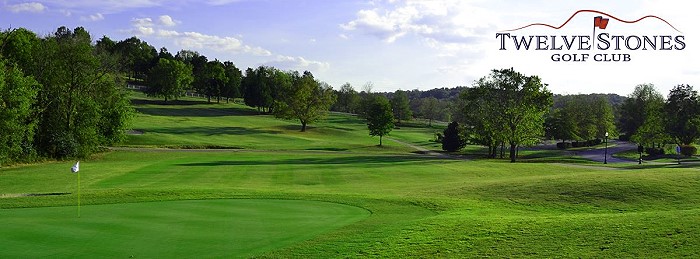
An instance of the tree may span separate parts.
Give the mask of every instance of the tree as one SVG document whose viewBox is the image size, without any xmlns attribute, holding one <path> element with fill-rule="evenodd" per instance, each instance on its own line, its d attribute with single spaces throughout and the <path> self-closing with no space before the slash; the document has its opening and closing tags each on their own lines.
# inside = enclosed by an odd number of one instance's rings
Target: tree
<svg viewBox="0 0 700 259">
<path fill-rule="evenodd" d="M 402 120 L 409 120 L 412 116 L 409 104 L 408 96 L 406 92 L 401 90 L 396 90 L 391 100 L 391 102 L 394 116 L 397 120 L 400 125 Z"/>
<path fill-rule="evenodd" d="M 545 129 L 546 137 L 554 139 L 562 140 L 562 142 L 566 142 L 566 140 L 574 140 L 581 139 L 576 135 L 577 129 L 577 125 L 573 116 L 568 113 L 568 109 L 559 108 L 553 110 L 545 119 Z"/>
<path fill-rule="evenodd" d="M 497 150 L 498 146 L 503 147 L 505 139 L 505 133 L 503 129 L 504 122 L 502 116 L 500 116 L 503 112 L 503 108 L 499 103 L 499 98 L 496 90 L 485 87 L 464 88 L 460 96 L 462 111 L 461 113 L 469 141 L 475 144 L 483 145 L 488 147 L 488 157 L 495 158 L 497 154 Z M 485 78 L 482 78 L 477 85 L 486 85 Z"/>
<path fill-rule="evenodd" d="M 246 74 L 242 81 L 243 95 L 245 104 L 251 107 L 255 107 L 262 111 L 273 112 L 274 102 L 278 96 L 277 92 L 279 88 L 275 84 L 275 76 L 277 69 L 272 67 L 260 66 L 254 70 L 250 68 L 246 69 Z"/>
<path fill-rule="evenodd" d="M 130 72 L 132 77 L 142 79 L 145 77 L 148 72 L 155 64 L 158 53 L 155 48 L 144 41 L 142 41 L 136 37 L 132 37 L 116 43 L 115 46 L 115 51 L 119 54 L 122 59 L 123 66 L 121 71 Z"/>
<path fill-rule="evenodd" d="M 698 93 L 689 85 L 678 85 L 671 90 L 664 106 L 664 114 L 666 130 L 678 145 L 691 145 L 700 135 L 700 101 L 698 98 Z"/>
<path fill-rule="evenodd" d="M 656 89 L 653 84 L 643 84 L 635 86 L 635 89 L 622 104 L 620 108 L 620 116 L 619 118 L 620 130 L 628 136 L 632 136 L 636 133 L 638 128 L 642 126 L 647 118 L 649 112 L 655 112 L 655 109 L 663 107 L 663 97 Z"/>
<path fill-rule="evenodd" d="M 192 83 L 192 87 L 196 92 L 207 96 L 209 103 L 211 100 L 211 98 L 214 94 L 214 87 L 211 86 L 212 81 L 213 81 L 211 77 L 212 73 L 209 68 L 211 68 L 207 57 L 199 54 L 198 52 L 189 50 L 180 50 L 176 55 L 176 59 L 180 60 L 191 67 L 192 75 L 193 79 Z"/>
<path fill-rule="evenodd" d="M 454 122 L 449 123 L 447 128 L 443 132 L 442 149 L 446 151 L 452 152 L 460 150 L 465 147 L 466 143 L 461 136 L 460 131 L 459 125 L 456 121 L 452 121 Z"/>
<path fill-rule="evenodd" d="M 123 130 L 132 110 L 123 107 L 129 103 L 127 97 L 120 90 L 124 83 L 114 76 L 116 69 L 103 59 L 105 55 L 97 55 L 89 33 L 81 27 L 71 30 L 61 26 L 53 35 L 42 40 L 41 46 L 34 55 L 40 62 L 36 63 L 37 69 L 27 69 L 36 73 L 31 75 L 41 84 L 36 104 L 37 133 L 34 144 L 40 155 L 57 158 L 88 155 L 98 150 L 100 145 L 108 145 L 125 134 Z M 107 97 L 114 100 L 106 101 Z M 104 119 L 108 117 L 115 119 Z"/>
<path fill-rule="evenodd" d="M 367 123 L 369 131 L 371 136 L 379 136 L 380 138 L 379 146 L 382 146 L 382 137 L 390 133 L 394 126 L 394 120 L 393 113 L 391 109 L 391 105 L 389 101 L 386 97 L 380 95 L 373 98 L 372 102 L 369 106 L 367 112 Z"/>
<path fill-rule="evenodd" d="M 440 106 L 438 99 L 434 97 L 428 97 L 423 99 L 420 107 L 423 117 L 429 120 L 429 126 L 432 126 L 432 121 L 439 115 L 440 109 L 439 104 Z"/>
<path fill-rule="evenodd" d="M 236 67 L 233 62 L 227 61 L 223 63 L 224 67 L 224 71 L 226 79 L 223 89 L 221 90 L 221 94 L 226 97 L 227 103 L 230 98 L 234 98 L 241 97 L 241 89 L 240 91 L 242 80 L 242 75 L 241 70 Z"/>
<path fill-rule="evenodd" d="M 148 75 L 147 82 L 148 86 L 147 93 L 150 96 L 156 96 L 163 97 L 166 102 L 171 98 L 180 97 L 193 81 L 191 67 L 178 60 L 160 59 L 157 65 L 150 70 Z"/>
<path fill-rule="evenodd" d="M 334 110 L 342 112 L 351 113 L 356 113 L 359 103 L 359 96 L 351 84 L 346 82 L 347 83 L 343 84 L 337 94 L 337 102 L 334 104 L 335 108 Z"/>
<path fill-rule="evenodd" d="M 555 108 L 546 117 L 545 122 L 546 134 L 548 138 L 561 139 L 562 141 L 571 140 L 585 141 L 604 138 L 606 132 L 613 135 L 617 133 L 614 123 L 614 117 L 612 107 L 608 99 L 601 95 L 580 95 L 560 96 Z"/>
<path fill-rule="evenodd" d="M 500 138 L 510 146 L 510 161 L 515 163 L 517 149 L 519 145 L 534 143 L 544 134 L 544 115 L 552 104 L 552 95 L 537 76 L 526 76 L 512 69 L 493 70 L 490 75 L 479 80 L 476 85 L 477 91 L 472 91 L 464 97 L 468 102 L 467 109 L 474 107 L 479 110 L 478 116 L 472 116 L 481 130 L 475 133 L 484 134 L 484 138 L 491 142 Z M 494 132 L 502 130 L 502 134 Z M 487 107 L 491 108 L 490 112 Z"/>
<path fill-rule="evenodd" d="M 0 165 L 19 160 L 30 155 L 32 151 L 31 144 L 33 140 L 36 123 L 31 119 L 32 113 L 32 108 L 36 99 L 38 84 L 32 77 L 25 76 L 17 66 L 8 64 L 0 57 L 0 133 Z"/>
<path fill-rule="evenodd" d="M 287 119 L 298 119 L 302 125 L 301 131 L 305 132 L 308 124 L 316 121 L 325 116 L 336 98 L 331 87 L 327 84 L 316 80 L 310 72 L 306 71 L 301 75 L 297 72 L 284 72 L 277 70 L 275 73 L 275 84 L 282 86 L 282 93 L 276 103 L 274 113 L 276 117 Z"/>
<path fill-rule="evenodd" d="M 225 87 L 227 79 L 226 72 L 223 64 L 217 60 L 207 62 L 203 76 L 206 80 L 201 89 L 207 97 L 208 102 L 211 102 L 211 97 L 217 97 L 217 103 L 219 103 L 222 96 L 222 92 Z"/>
</svg>

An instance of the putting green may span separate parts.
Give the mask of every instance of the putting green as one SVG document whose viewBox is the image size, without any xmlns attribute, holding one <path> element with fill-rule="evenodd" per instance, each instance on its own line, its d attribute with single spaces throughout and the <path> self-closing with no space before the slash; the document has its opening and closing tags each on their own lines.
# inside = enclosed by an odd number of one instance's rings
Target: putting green
<svg viewBox="0 0 700 259">
<path fill-rule="evenodd" d="M 222 200 L 196 200 L 138 203 L 81 206 L 81 218 L 77 217 L 77 207 L 55 207 L 0 210 L 0 245 L 0 258 L 71 257 L 160 258 L 247 257 L 309 239 L 317 235 L 363 219 L 369 215 L 368 211 L 358 207 L 326 202 L 293 200 L 238 199 Z"/>
</svg>

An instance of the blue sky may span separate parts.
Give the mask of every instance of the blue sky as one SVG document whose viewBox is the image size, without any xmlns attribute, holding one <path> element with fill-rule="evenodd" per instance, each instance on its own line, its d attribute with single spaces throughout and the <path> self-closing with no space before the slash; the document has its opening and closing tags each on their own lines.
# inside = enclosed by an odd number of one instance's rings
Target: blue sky
<svg viewBox="0 0 700 259">
<path fill-rule="evenodd" d="M 654 83 L 664 96 L 676 84 L 690 84 L 700 89 L 699 43 L 700 31 L 695 24 L 700 24 L 693 7 L 682 1 L 565 1 L 548 1 L 372 0 L 329 1 L 325 0 L 109 0 L 102 1 L 85 0 L 22 1 L 6 0 L 0 2 L 0 28 L 26 27 L 42 35 L 53 33 L 58 26 L 85 27 L 96 39 L 105 34 L 116 41 L 135 36 L 158 48 L 165 47 L 173 53 L 183 49 L 195 50 L 213 59 L 234 61 L 241 69 L 268 64 L 282 69 L 309 70 L 318 78 L 338 88 L 347 81 L 360 91 L 366 82 L 372 82 L 376 91 L 427 89 L 442 87 L 469 86 L 495 68 L 511 68 L 529 75 L 539 75 L 552 92 L 561 94 L 604 93 L 630 94 L 637 84 Z M 636 24 L 623 24 L 611 19 L 607 29 L 596 31 L 622 35 L 683 35 L 687 48 L 677 51 L 630 51 L 606 52 L 631 54 L 631 62 L 552 62 L 551 54 L 597 53 L 574 51 L 499 50 L 499 42 L 494 35 L 498 32 L 537 22 L 559 25 L 580 9 L 592 9 L 605 12 L 625 20 L 634 20 L 649 14 L 664 18 L 682 32 L 676 32 L 658 20 L 646 19 Z M 581 13 L 561 30 L 535 26 L 512 33 L 520 35 L 592 35 L 592 13 Z"/>
</svg>

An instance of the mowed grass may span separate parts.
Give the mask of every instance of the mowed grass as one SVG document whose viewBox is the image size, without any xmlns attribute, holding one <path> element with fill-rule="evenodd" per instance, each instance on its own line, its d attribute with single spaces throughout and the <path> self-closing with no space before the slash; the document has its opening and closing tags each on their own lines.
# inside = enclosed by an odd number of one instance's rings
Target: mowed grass
<svg viewBox="0 0 700 259">
<path fill-rule="evenodd" d="M 187 258 L 246 257 L 301 241 L 322 233 L 365 218 L 369 213 L 361 208 L 333 203 L 293 200 L 220 199 L 95 205 L 81 207 L 81 218 L 76 217 L 76 207 L 52 207 L 2 210 L 3 226 L 0 230 L 0 241 L 4 248 L 0 255 L 5 258 L 25 258 L 48 257 L 73 258 L 77 257 L 104 258 Z"/>
<path fill-rule="evenodd" d="M 284 243 L 267 252 L 240 254 L 233 246 L 221 249 L 220 254 L 283 257 L 345 257 L 349 256 L 470 257 L 492 256 L 507 257 L 663 257 L 698 256 L 700 249 L 700 208 L 700 173 L 694 169 L 662 168 L 629 170 L 539 163 L 512 164 L 499 161 L 470 161 L 448 160 L 411 155 L 241 151 L 114 151 L 81 164 L 84 217 L 89 218 L 97 209 L 87 209 L 94 204 L 116 204 L 114 208 L 135 202 L 215 199 L 274 199 L 334 202 L 359 207 L 371 212 L 369 217 L 346 226 L 319 232 L 303 241 Z M 60 217 L 76 216 L 76 175 L 67 172 L 72 162 L 46 164 L 2 169 L 0 173 L 0 188 L 5 193 L 71 193 L 66 195 L 2 198 L 0 220 L 26 207 L 60 206 Z M 207 250 L 212 240 L 206 235 L 193 235 L 187 253 Z M 131 219 L 126 212 L 105 227 L 125 230 L 124 235 L 139 233 L 129 229 Z M 38 219 L 33 236 L 41 237 L 43 231 L 56 231 L 51 225 L 53 215 L 39 213 L 46 219 Z M 73 219 L 75 232 L 91 232 L 95 224 L 80 224 L 80 219 Z M 176 216 L 183 220 L 193 217 L 192 210 L 176 210 Z M 17 255 L 23 251 L 2 249 L 0 255 Z M 235 224 L 213 217 L 210 224 Z M 149 210 L 150 203 L 143 203 L 138 216 Z M 164 254 L 185 252 L 161 247 Z M 158 239 L 159 232 L 154 232 L 148 238 Z M 211 214 L 203 210 L 196 218 Z M 105 245 L 106 253 L 124 252 L 111 250 Z M 199 233 L 211 231 L 205 227 Z"/>
<path fill-rule="evenodd" d="M 309 150 L 342 152 L 403 153 L 412 151 L 412 149 L 390 141 L 384 141 L 384 148 L 377 148 L 379 138 L 370 136 L 365 121 L 354 116 L 331 114 L 321 121 L 309 124 L 306 132 L 300 132 L 301 124 L 295 120 L 283 120 L 261 113 L 254 109 L 240 104 L 228 103 L 208 103 L 199 99 L 187 98 L 166 103 L 148 98 L 137 92 L 133 92 L 133 102 L 138 112 L 132 127 L 143 134 L 129 136 L 123 146 L 140 147 L 201 148 L 223 148 L 269 150 Z M 430 132 L 427 128 L 424 132 Z"/>
<path fill-rule="evenodd" d="M 16 220 L 15 213 L 36 210 L 32 232 L 26 238 L 47 242 L 41 236 L 53 237 L 57 232 L 53 219 L 56 215 L 74 223 L 65 223 L 71 241 L 102 228 L 120 235 L 141 235 L 152 241 L 167 236 L 167 231 L 140 232 L 131 222 L 143 222 L 136 225 L 168 223 L 167 217 L 141 219 L 152 209 L 154 215 L 165 214 L 175 218 L 171 227 L 188 229 L 187 220 L 192 218 L 207 222 L 185 232 L 200 233 L 189 237 L 187 248 L 154 246 L 150 257 L 187 254 L 220 257 L 325 258 L 346 257 L 561 257 L 632 257 L 659 258 L 700 256 L 700 171 L 693 168 L 675 168 L 659 165 L 636 168 L 632 166 L 599 167 L 556 152 L 522 151 L 526 163 L 510 163 L 500 160 L 456 160 L 411 154 L 412 149 L 391 141 L 385 141 L 385 147 L 375 147 L 379 139 L 368 137 L 364 122 L 352 116 L 332 115 L 302 134 L 296 122 L 279 120 L 236 104 L 205 104 L 193 99 L 163 105 L 141 96 L 136 96 L 137 107 L 141 112 L 134 127 L 145 134 L 131 136 L 126 145 L 138 147 L 237 147 L 237 150 L 180 150 L 146 149 L 110 151 L 81 162 L 83 218 L 69 218 L 77 212 L 76 175 L 68 172 L 74 161 L 47 163 L 0 169 L 0 221 Z M 320 205 L 343 204 L 371 214 L 355 214 L 341 225 L 308 227 L 309 236 L 285 241 L 270 240 L 273 246 L 260 248 L 249 242 L 251 253 L 236 251 L 236 241 L 228 239 L 226 228 L 214 229 L 210 225 L 224 224 L 236 225 L 235 217 L 223 217 L 215 212 L 233 209 L 219 205 L 249 200 L 254 204 L 261 201 L 300 201 Z M 407 143 L 430 148 L 435 128 L 403 127 L 392 132 L 393 137 Z M 117 238 L 124 241 L 95 247 L 95 253 L 109 257 L 130 257 L 128 247 L 112 248 L 130 240 Z M 44 251 L 48 247 L 29 247 L 0 249 L 0 257 L 31 257 L 28 251 Z M 55 257 L 96 257 L 86 253 L 67 255 L 57 253 Z M 28 230 L 15 228 L 3 236 L 17 236 Z M 214 255 L 210 245 L 232 242 L 231 246 L 217 247 Z M 100 214 L 100 207 L 125 212 Z M 109 223 L 89 224 L 98 215 Z M 198 212 L 177 206 L 199 206 Z M 23 196 L 19 194 L 64 194 L 56 195 Z M 313 209 L 299 209 L 320 217 Z M 264 214 L 269 207 L 263 203 L 260 207 Z M 320 206 L 330 210 L 336 205 Z M 257 205 L 248 212 L 254 215 Z"/>
</svg>

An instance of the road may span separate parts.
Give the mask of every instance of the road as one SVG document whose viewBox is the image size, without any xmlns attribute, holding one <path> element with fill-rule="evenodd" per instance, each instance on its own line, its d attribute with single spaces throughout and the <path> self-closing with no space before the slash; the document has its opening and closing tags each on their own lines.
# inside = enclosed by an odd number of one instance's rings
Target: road
<svg viewBox="0 0 700 259">
<path fill-rule="evenodd" d="M 613 157 L 612 158 L 612 154 L 638 148 L 636 144 L 624 141 L 618 141 L 613 140 L 609 141 L 609 146 L 607 150 L 607 163 L 623 163 L 636 162 L 636 161 L 621 159 Z M 603 148 L 601 149 L 594 149 L 579 151 L 576 152 L 576 155 L 580 156 L 586 159 L 599 162 L 604 162 L 605 158 L 605 149 Z"/>
</svg>

